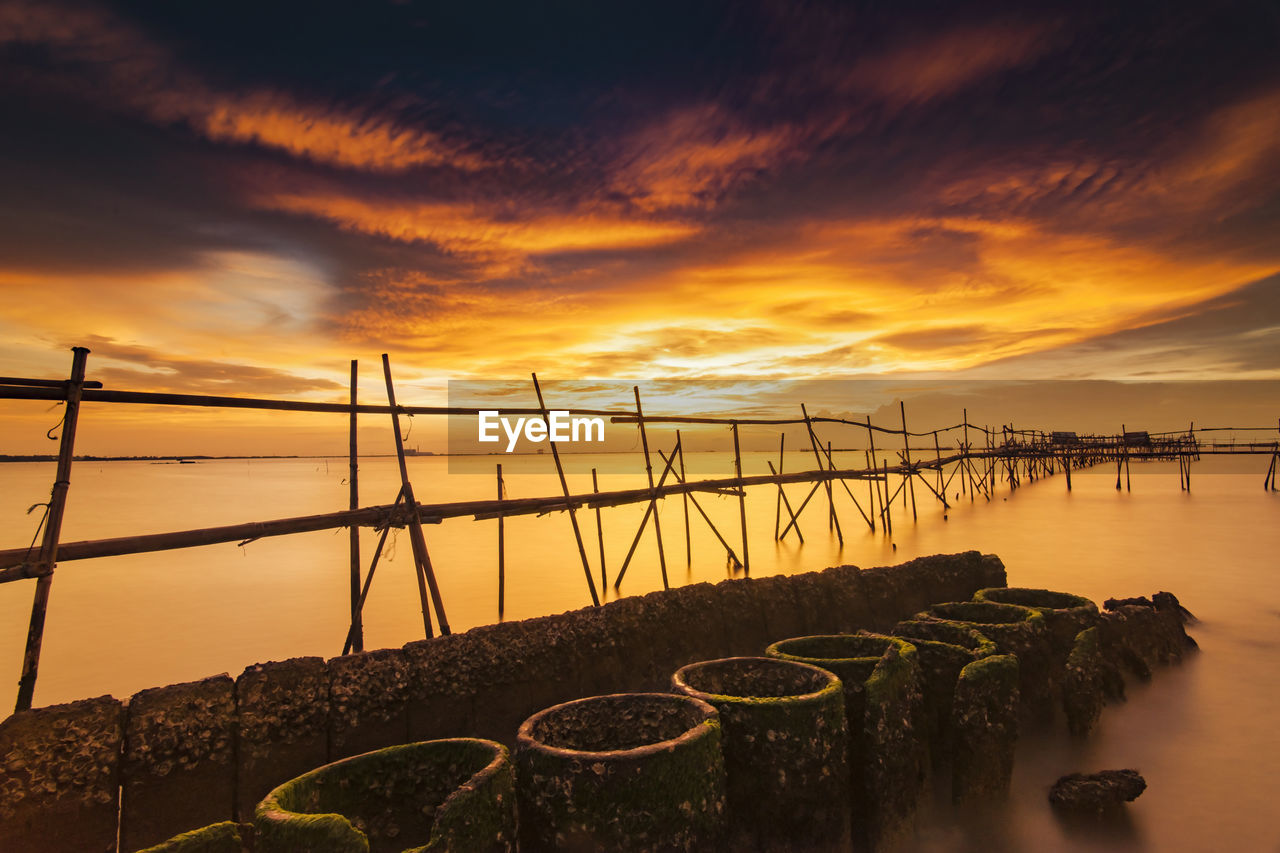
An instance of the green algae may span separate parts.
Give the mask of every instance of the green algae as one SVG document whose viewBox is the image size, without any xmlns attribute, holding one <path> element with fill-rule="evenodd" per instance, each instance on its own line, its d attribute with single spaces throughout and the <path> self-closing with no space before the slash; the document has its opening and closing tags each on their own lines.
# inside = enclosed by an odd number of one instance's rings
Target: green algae
<svg viewBox="0 0 1280 853">
<path fill-rule="evenodd" d="M 492 851 L 515 849 L 514 779 L 506 748 L 490 741 L 462 738 L 396 746 L 338 761 L 307 773 L 276 788 L 257 806 L 255 821 L 257 853 L 365 853 L 389 853 L 410 848 L 419 850 Z"/>
</svg>

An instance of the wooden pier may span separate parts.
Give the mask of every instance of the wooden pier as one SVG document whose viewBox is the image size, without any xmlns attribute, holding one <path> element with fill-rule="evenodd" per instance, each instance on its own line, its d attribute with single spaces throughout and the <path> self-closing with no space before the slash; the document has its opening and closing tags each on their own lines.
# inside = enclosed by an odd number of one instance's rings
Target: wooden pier
<svg viewBox="0 0 1280 853">
<path fill-rule="evenodd" d="M 1280 455 L 1279 428 L 1188 427 L 1186 431 L 1153 433 L 1121 427 L 1115 434 L 1095 435 L 972 424 L 966 410 L 956 424 L 924 431 L 909 431 L 904 403 L 899 406 L 900 426 L 887 427 L 864 420 L 811 416 L 802 404 L 799 417 L 773 419 L 651 414 L 644 411 L 639 388 L 634 388 L 635 410 L 566 409 L 571 416 L 603 417 L 616 424 L 634 424 L 639 432 L 647 481 L 645 487 L 599 492 L 593 470 L 593 491 L 572 494 L 555 443 L 551 455 L 562 487 L 558 495 L 507 498 L 500 464 L 495 499 L 433 503 L 418 501 L 409 477 L 399 420 L 400 415 L 478 416 L 480 409 L 397 404 L 389 360 L 383 355 L 387 405 L 357 403 L 356 362 L 351 363 L 351 401 L 336 403 L 107 390 L 85 377 L 88 349 L 76 347 L 68 380 L 0 377 L 0 399 L 61 401 L 65 406 L 57 471 L 39 536 L 29 547 L 0 550 L 0 583 L 35 580 L 35 592 L 16 709 L 30 708 L 38 668 L 43 629 L 55 565 L 69 561 L 174 549 L 349 527 L 351 618 L 344 634 L 344 652 L 363 648 L 362 610 L 390 528 L 409 528 L 426 636 L 450 630 L 422 526 L 459 518 L 498 522 L 498 605 L 504 601 L 503 523 L 514 516 L 569 512 L 576 546 L 592 602 L 600 601 L 578 511 L 595 511 L 601 585 L 608 583 L 600 510 L 632 504 L 648 505 L 629 552 L 612 581 L 619 590 L 635 549 L 652 522 L 664 587 L 668 586 L 665 548 L 658 520 L 658 501 L 677 495 L 682 500 L 686 557 L 689 549 L 690 505 L 714 534 L 731 568 L 750 573 L 745 489 L 760 486 L 775 488 L 775 538 L 802 537 L 799 521 L 816 496 L 823 495 L 828 529 L 843 542 L 846 533 L 834 501 L 839 489 L 858 511 L 852 522 L 892 537 L 895 510 L 918 518 L 917 498 L 950 507 L 948 498 L 991 501 L 1002 487 L 1011 491 L 1027 483 L 1062 473 L 1069 491 L 1073 471 L 1115 464 L 1117 489 L 1130 489 L 1132 463 L 1177 461 L 1181 488 L 1190 490 L 1193 463 L 1208 455 L 1245 455 L 1269 457 L 1262 488 L 1275 491 Z M 71 478 L 77 418 L 85 403 L 278 410 L 342 415 L 349 421 L 349 506 L 343 511 L 206 528 L 67 543 L 59 542 L 62 513 Z M 359 505 L 356 424 L 361 415 L 391 415 L 402 484 L 391 503 Z M 728 428 L 735 476 L 692 480 L 686 474 L 680 430 L 670 451 L 652 446 L 646 426 L 710 425 Z M 803 428 L 815 467 L 784 473 L 785 432 L 780 439 L 778 463 L 766 474 L 744 475 L 739 431 L 743 427 Z M 738 498 L 740 531 L 719 530 L 697 499 L 706 493 Z M 361 526 L 377 530 L 380 539 L 367 569 L 362 564 L 357 532 Z M 531 387 L 537 408 L 504 409 L 504 414 L 545 416 L 550 408 L 534 375 Z M 809 484 L 808 496 L 796 504 L 782 489 L 787 484 Z M 838 467 L 836 455 L 863 457 L 862 467 Z M 850 484 L 866 483 L 861 499 Z M 1225 432 L 1253 437 L 1217 439 Z"/>
</svg>

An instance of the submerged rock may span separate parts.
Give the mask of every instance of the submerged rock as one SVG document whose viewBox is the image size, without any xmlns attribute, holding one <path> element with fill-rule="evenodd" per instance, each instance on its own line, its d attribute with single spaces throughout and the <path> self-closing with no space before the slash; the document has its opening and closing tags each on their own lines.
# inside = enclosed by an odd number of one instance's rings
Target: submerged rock
<svg viewBox="0 0 1280 853">
<path fill-rule="evenodd" d="M 1118 808 L 1124 803 L 1135 799 L 1146 790 L 1146 781 L 1135 769 L 1107 770 L 1094 774 L 1071 774 L 1060 778 L 1050 790 L 1049 801 L 1056 808 L 1079 812 L 1103 812 Z"/>
</svg>

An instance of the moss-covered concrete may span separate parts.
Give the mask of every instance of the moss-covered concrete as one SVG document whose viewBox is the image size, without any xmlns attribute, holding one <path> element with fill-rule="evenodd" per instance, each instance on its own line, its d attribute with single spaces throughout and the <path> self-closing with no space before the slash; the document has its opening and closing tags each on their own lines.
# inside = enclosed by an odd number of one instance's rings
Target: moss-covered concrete
<svg viewBox="0 0 1280 853">
<path fill-rule="evenodd" d="M 519 730 L 515 760 L 517 773 L 522 850 L 715 850 L 723 841 L 726 820 L 724 763 L 718 714 L 709 704 L 688 696 L 640 692 L 593 697 L 550 707 L 527 719 Z"/>
<path fill-rule="evenodd" d="M 1082 631 L 1097 625 L 1100 617 L 1097 605 L 1086 597 L 1064 592 L 1021 587 L 996 587 L 979 590 L 974 596 L 974 600 L 1010 604 L 1028 607 L 1040 613 L 1045 618 L 1058 665 L 1064 665 L 1072 649 L 1076 636 Z"/>
<path fill-rule="evenodd" d="M 961 804 L 973 803 L 1004 796 L 1009 789 L 1018 734 L 1020 663 L 1016 655 L 1005 654 L 985 657 L 964 666 L 956 683 L 953 713 L 955 740 L 952 781 L 953 800 Z"/>
<path fill-rule="evenodd" d="M 847 764 L 848 737 L 841 681 L 830 672 L 807 664 L 766 658 L 739 657 L 694 663 L 680 669 L 671 677 L 674 690 L 706 701 L 719 712 L 723 733 L 723 748 L 727 778 L 730 849 L 791 850 L 846 850 L 849 843 L 849 770 Z"/>
<path fill-rule="evenodd" d="M 953 748 L 953 703 L 956 682 L 962 669 L 972 661 L 998 653 L 996 644 L 966 624 L 936 620 L 904 620 L 894 627 L 893 634 L 908 639 L 916 649 L 921 671 L 921 680 L 924 699 L 924 729 L 928 740 L 931 762 L 937 769 L 949 764 Z"/>
<path fill-rule="evenodd" d="M 254 665 L 246 668 L 235 683 L 238 714 L 236 818 L 245 821 L 252 819 L 256 805 L 268 791 L 287 780 L 325 763 L 328 759 L 329 675 L 324 661 L 316 656 Z"/>
<path fill-rule="evenodd" d="M 69 853 L 112 851 L 116 849 L 120 759 L 124 708 L 118 700 L 105 696 L 66 704 L 19 712 L 0 722 L 0 830 L 0 850 Z"/>
<path fill-rule="evenodd" d="M 768 647 L 766 656 L 819 666 L 838 676 L 843 684 L 849 733 L 854 838 L 860 848 L 886 849 L 908 835 L 927 768 L 927 748 L 924 738 L 924 699 L 916 647 L 904 640 L 883 635 L 864 634 L 820 635 L 783 640 Z"/>
<path fill-rule="evenodd" d="M 235 822 L 225 821 L 210 825 L 175 836 L 157 845 L 144 849 L 138 853 L 242 853 L 247 849 L 241 826 Z"/>
<path fill-rule="evenodd" d="M 225 675 L 199 681 L 141 691 L 129 700 L 126 715 L 122 772 L 121 849 L 127 853 L 162 842 L 180 832 L 226 820 L 233 814 L 236 776 L 234 745 L 237 724 L 233 679 Z"/>
<path fill-rule="evenodd" d="M 1076 736 L 1084 737 L 1097 725 L 1104 702 L 1104 670 L 1106 663 L 1103 658 L 1100 630 L 1095 627 L 1080 632 L 1076 638 L 1066 664 L 1063 685 L 1063 706 L 1069 731 Z"/>
<path fill-rule="evenodd" d="M 514 778 L 506 747 L 490 741 L 462 738 L 401 745 L 352 757 L 315 769 L 272 790 L 257 807 L 255 817 L 255 853 L 391 853 L 395 851 L 512 851 L 516 843 Z"/>
<path fill-rule="evenodd" d="M 1026 718 L 1043 724 L 1053 719 L 1054 698 L 1059 691 L 1060 676 L 1045 618 L 1037 611 L 1023 606 L 985 601 L 934 604 L 916 618 L 957 622 L 976 631 L 995 642 L 1001 652 L 1016 655 L 1019 659 L 1021 707 Z"/>
</svg>

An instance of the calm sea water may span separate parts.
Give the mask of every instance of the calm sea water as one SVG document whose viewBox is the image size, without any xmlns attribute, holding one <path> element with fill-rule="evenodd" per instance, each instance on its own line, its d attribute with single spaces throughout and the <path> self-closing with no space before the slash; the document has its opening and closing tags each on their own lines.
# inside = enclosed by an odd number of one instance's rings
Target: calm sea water
<svg viewBox="0 0 1280 853">
<path fill-rule="evenodd" d="M 961 498 L 946 516 L 919 486 L 920 522 L 895 507 L 893 540 L 869 532 L 841 488 L 836 494 L 844 547 L 827 530 L 825 497 L 816 497 L 803 516 L 804 541 L 773 542 L 775 490 L 756 487 L 748 498 L 752 574 L 793 573 L 839 564 L 885 565 L 928 554 L 976 549 L 1001 555 L 1012 585 L 1057 588 L 1102 599 L 1171 590 L 1203 621 L 1191 630 L 1203 652 L 1131 690 L 1128 703 L 1106 709 L 1100 730 L 1084 745 L 1056 736 L 1023 740 L 1010 807 L 991 815 L 936 814 L 924 829 L 918 849 L 931 851 L 992 850 L 1280 851 L 1280 830 L 1271 813 L 1280 761 L 1280 572 L 1280 494 L 1261 490 L 1265 459 L 1230 460 L 1238 473 L 1196 474 L 1191 494 L 1180 491 L 1174 465 L 1135 466 L 1132 493 L 1114 490 L 1114 473 L 1076 474 L 1070 495 L 1060 474 L 987 502 Z M 348 615 L 347 533 L 336 531 L 61 565 L 53 587 L 35 703 L 48 704 L 107 693 L 125 697 L 142 688 L 226 672 L 235 675 L 247 664 L 299 655 L 334 656 L 341 651 Z M 214 461 L 185 465 L 138 462 L 76 463 L 62 541 L 184 529 L 331 511 L 346 507 L 345 459 Z M 584 606 L 589 600 L 567 515 L 506 521 L 506 619 L 521 618 Z M 496 522 L 458 519 L 425 530 L 453 630 L 497 620 Z M 1136 766 L 1150 784 L 1121 825 L 1082 827 L 1059 824 L 1046 805 L 1046 788 L 1064 772 Z M 396 531 L 374 582 L 365 613 L 366 648 L 397 646 L 423 634 L 407 534 Z M 686 560 L 681 502 L 669 498 L 660 512 L 672 585 L 729 577 L 723 551 L 695 511 L 691 520 L 692 560 Z M 37 520 L 25 508 L 48 497 L 53 464 L 0 465 L 0 546 L 19 547 L 29 543 Z M 34 581 L 0 585 L 0 702 L 12 707 Z M 417 457 L 410 461 L 416 493 L 423 502 L 492 497 L 496 489 L 490 462 L 484 475 L 448 474 L 444 458 Z M 556 494 L 560 490 L 548 457 L 508 457 L 503 460 L 510 498 Z M 611 583 L 644 511 L 640 505 L 603 511 L 607 567 Z M 391 503 L 399 485 L 394 459 L 370 458 L 360 464 L 362 503 Z M 630 566 L 622 592 L 639 593 L 662 587 L 651 531 Z M 698 498 L 730 543 L 739 548 L 738 506 L 735 498 L 707 495 Z M 643 471 L 601 475 L 601 490 L 641 486 Z M 701 474 L 732 474 L 727 456 L 691 457 Z M 599 584 L 594 512 L 578 515 Z M 746 454 L 745 473 L 767 473 L 764 454 Z M 361 542 L 366 566 L 376 540 L 366 531 Z M 590 490 L 590 477 L 572 476 L 574 491 Z M 787 493 L 796 506 L 808 489 L 795 484 Z M 866 485 L 851 486 L 864 504 Z"/>
</svg>

